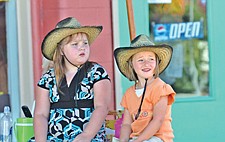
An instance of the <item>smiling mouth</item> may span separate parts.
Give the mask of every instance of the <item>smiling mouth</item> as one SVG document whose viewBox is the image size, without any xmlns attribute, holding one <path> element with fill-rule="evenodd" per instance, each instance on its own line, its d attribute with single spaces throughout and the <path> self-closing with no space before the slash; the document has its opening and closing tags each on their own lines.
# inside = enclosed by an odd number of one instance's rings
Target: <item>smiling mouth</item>
<svg viewBox="0 0 225 142">
<path fill-rule="evenodd" d="M 144 72 L 148 72 L 152 70 L 150 68 L 146 68 L 141 70 Z"/>
</svg>

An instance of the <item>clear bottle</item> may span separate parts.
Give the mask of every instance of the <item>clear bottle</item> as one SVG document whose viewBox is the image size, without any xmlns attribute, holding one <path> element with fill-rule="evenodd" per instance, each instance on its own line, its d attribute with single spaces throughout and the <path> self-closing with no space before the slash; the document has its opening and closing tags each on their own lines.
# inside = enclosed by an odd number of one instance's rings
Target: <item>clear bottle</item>
<svg viewBox="0 0 225 142">
<path fill-rule="evenodd" d="M 9 106 L 5 106 L 4 109 L 4 113 L 1 119 L 0 120 L 0 127 L 1 125 L 0 134 L 0 142 L 12 142 L 12 117 L 10 112 L 10 108 Z"/>
</svg>

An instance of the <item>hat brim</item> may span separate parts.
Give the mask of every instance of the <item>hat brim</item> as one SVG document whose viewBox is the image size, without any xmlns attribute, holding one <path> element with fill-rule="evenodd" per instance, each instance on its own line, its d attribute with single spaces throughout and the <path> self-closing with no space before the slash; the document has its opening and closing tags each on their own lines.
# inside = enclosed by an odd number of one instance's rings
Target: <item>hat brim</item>
<svg viewBox="0 0 225 142">
<path fill-rule="evenodd" d="M 101 26 L 82 26 L 84 27 L 76 28 L 67 28 L 69 27 L 61 28 L 57 28 L 49 32 L 45 37 L 42 43 L 41 49 L 42 47 L 42 53 L 44 57 L 50 60 L 53 60 L 53 56 L 58 43 L 63 39 L 68 36 L 71 35 L 82 32 L 82 33 L 86 33 L 88 36 L 89 45 L 96 39 L 101 32 L 103 27 Z"/>
<path fill-rule="evenodd" d="M 159 74 L 163 72 L 167 67 L 169 64 L 171 60 L 173 50 L 171 46 L 162 44 L 162 45 L 145 46 L 139 47 L 124 47 L 115 49 L 114 54 L 115 59 L 118 67 L 121 73 L 130 80 L 132 81 L 132 79 L 128 77 L 130 73 L 128 69 L 129 65 L 128 66 L 128 61 L 134 54 L 145 51 L 150 51 L 156 53 L 159 58 L 160 63 L 159 64 Z"/>
</svg>

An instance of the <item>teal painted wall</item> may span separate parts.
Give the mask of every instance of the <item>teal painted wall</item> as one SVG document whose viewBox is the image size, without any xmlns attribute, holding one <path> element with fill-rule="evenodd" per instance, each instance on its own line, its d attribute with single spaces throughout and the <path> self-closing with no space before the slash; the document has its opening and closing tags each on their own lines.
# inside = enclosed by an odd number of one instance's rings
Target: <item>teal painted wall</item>
<svg viewBox="0 0 225 142">
<path fill-rule="evenodd" d="M 184 98 L 177 98 L 173 106 L 172 114 L 173 120 L 172 124 L 173 126 L 175 137 L 174 142 L 210 142 L 225 141 L 223 136 L 225 132 L 225 85 L 224 83 L 225 77 L 224 73 L 225 69 L 225 26 L 224 8 L 225 2 L 224 0 L 218 0 L 216 1 L 207 1 L 208 31 L 208 36 L 210 63 L 210 94 L 208 97 Z M 148 10 L 147 1 L 133 0 L 134 20 L 135 18 L 136 34 L 143 33 L 149 35 L 148 22 Z M 126 0 L 121 0 L 123 1 L 119 1 L 119 12 L 120 46 L 128 46 L 130 42 L 129 36 L 129 32 L 126 7 Z M 123 93 L 132 83 L 128 81 L 125 77 L 121 76 L 122 80 L 122 87 Z"/>
</svg>

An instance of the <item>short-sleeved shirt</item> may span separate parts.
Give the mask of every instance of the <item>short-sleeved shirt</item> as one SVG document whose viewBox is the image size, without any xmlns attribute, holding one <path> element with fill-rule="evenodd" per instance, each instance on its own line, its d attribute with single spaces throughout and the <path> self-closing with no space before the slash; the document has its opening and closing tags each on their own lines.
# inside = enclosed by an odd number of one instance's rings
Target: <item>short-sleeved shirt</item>
<svg viewBox="0 0 225 142">
<path fill-rule="evenodd" d="M 53 68 L 48 70 L 45 74 L 44 73 L 38 83 L 39 87 L 49 90 L 49 95 L 50 105 L 59 102 L 62 98 L 65 102 L 65 106 L 67 104 L 67 100 L 71 99 L 76 100 L 94 100 L 94 92 L 93 87 L 95 83 L 101 80 L 106 79 L 110 79 L 105 69 L 100 65 L 94 62 L 91 68 L 86 74 L 78 86 L 76 93 L 74 92 L 75 75 L 71 82 L 69 87 L 64 77 L 61 86 L 62 90 L 65 94 L 60 93 L 60 91 L 57 91 L 56 80 Z M 50 109 L 47 139 L 55 142 L 62 142 L 66 141 L 68 142 L 72 142 L 76 136 L 82 132 L 89 121 L 93 111 L 94 111 L 94 107 L 83 107 L 78 108 L 58 108 Z M 91 142 L 101 142 L 105 141 L 106 137 L 105 132 L 105 128 L 104 123 L 101 128 L 95 137 Z"/>
<path fill-rule="evenodd" d="M 171 124 L 171 106 L 174 101 L 175 95 L 175 93 L 171 86 L 162 81 L 160 78 L 156 78 L 151 84 L 147 86 L 140 114 L 137 120 L 134 119 L 134 117 L 137 113 L 140 105 L 142 96 L 138 97 L 135 92 L 135 86 L 130 86 L 132 87 L 128 88 L 123 97 L 121 103 L 121 105 L 129 111 L 134 120 L 131 125 L 132 131 L 130 137 L 138 137 L 147 126 L 152 119 L 153 117 L 153 111 L 154 107 L 156 104 L 160 99 L 160 97 L 164 96 L 168 96 L 168 102 L 166 114 L 164 121 L 158 132 L 154 135 L 162 139 L 163 141 L 168 142 L 172 142 L 174 137 L 173 132 L 173 130 Z"/>
</svg>

